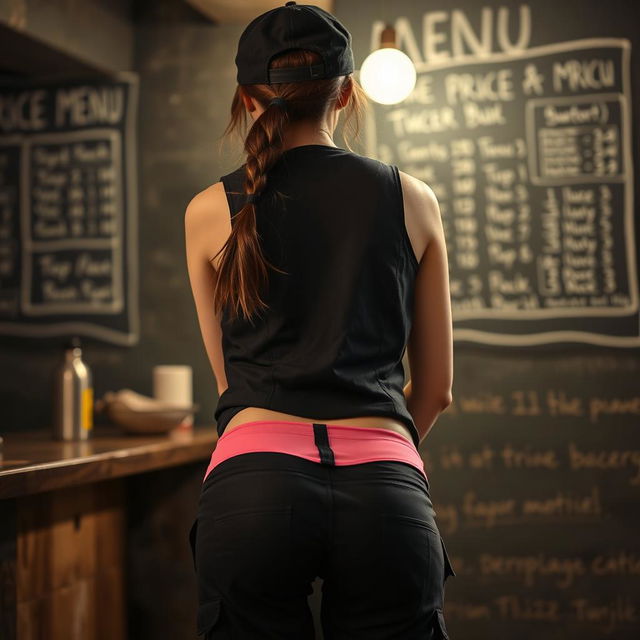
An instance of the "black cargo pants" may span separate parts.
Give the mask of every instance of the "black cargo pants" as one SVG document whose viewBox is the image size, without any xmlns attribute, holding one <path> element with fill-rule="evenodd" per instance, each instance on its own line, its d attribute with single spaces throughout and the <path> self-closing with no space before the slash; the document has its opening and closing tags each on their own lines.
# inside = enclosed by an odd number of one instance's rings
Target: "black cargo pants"
<svg viewBox="0 0 640 640">
<path fill-rule="evenodd" d="M 283 453 L 261 452 L 241 454 L 223 461 L 211 471 L 202 486 L 197 516 L 188 534 L 198 581 L 197 631 L 207 640 L 310 640 L 314 639 L 313 617 L 307 601 L 317 575 L 323 580 L 320 618 L 325 640 L 438 640 L 448 638 L 443 613 L 445 579 L 454 573 L 435 519 L 427 482 L 417 469 L 404 462 L 378 461 L 336 467 L 323 424 L 315 436 L 322 463 Z"/>
</svg>

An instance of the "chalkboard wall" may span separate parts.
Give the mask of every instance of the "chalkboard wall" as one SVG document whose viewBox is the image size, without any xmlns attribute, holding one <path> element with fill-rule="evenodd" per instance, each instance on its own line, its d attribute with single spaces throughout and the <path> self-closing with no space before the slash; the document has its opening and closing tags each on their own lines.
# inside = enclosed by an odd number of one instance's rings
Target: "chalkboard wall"
<svg viewBox="0 0 640 640">
<path fill-rule="evenodd" d="M 445 616 L 451 639 L 640 639 L 640 512 L 640 367 L 637 265 L 638 261 L 638 144 L 640 19 L 637 2 L 538 1 L 530 4 L 498 2 L 349 2 L 338 2 L 337 13 L 352 30 L 357 67 L 374 46 L 379 31 L 387 20 L 396 26 L 400 47 L 414 60 L 419 75 L 415 92 L 400 105 L 376 105 L 367 126 L 367 151 L 426 181 L 438 195 L 447 239 L 455 337 L 454 400 L 421 446 L 440 527 L 457 575 L 446 582 Z"/>
</svg>

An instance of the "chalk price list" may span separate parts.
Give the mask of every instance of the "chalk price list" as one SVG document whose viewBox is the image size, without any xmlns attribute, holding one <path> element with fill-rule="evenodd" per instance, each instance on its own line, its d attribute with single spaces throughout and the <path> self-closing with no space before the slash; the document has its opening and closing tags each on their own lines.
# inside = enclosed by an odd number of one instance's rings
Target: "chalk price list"
<svg viewBox="0 0 640 640">
<path fill-rule="evenodd" d="M 637 308 L 633 241 L 632 173 L 628 149 L 629 127 L 628 87 L 622 83 L 628 63 L 626 50 L 594 42 L 591 50 L 569 42 L 560 47 L 496 57 L 496 61 L 473 64 L 452 61 L 421 72 L 414 91 L 402 104 L 384 109 L 376 135 L 376 152 L 384 162 L 397 162 L 402 169 L 427 183 L 434 190 L 440 205 L 449 258 L 451 299 L 455 322 L 479 320 L 478 330 L 524 334 L 527 320 L 532 331 L 565 329 L 565 335 L 579 329 L 570 319 L 579 318 L 583 329 L 599 331 L 586 325 L 590 318 L 622 317 Z M 614 326 L 597 325 L 614 332 Z"/>
<path fill-rule="evenodd" d="M 0 332 L 7 335 L 41 337 L 76 335 L 90 336 L 114 344 L 133 345 L 138 338 L 136 118 L 139 80 L 137 74 L 122 71 L 108 78 L 46 79 L 5 84 L 0 91 L 0 274 Z"/>
<path fill-rule="evenodd" d="M 118 289 L 121 246 L 122 193 L 118 163 L 120 141 L 117 133 L 107 131 L 103 138 L 93 131 L 68 134 L 62 139 L 56 133 L 34 137 L 24 150 L 28 166 L 26 190 L 29 195 L 29 214 L 26 227 L 24 265 L 29 276 L 26 280 L 24 307 L 30 314 L 77 312 L 99 313 L 116 311 L 123 303 Z"/>
<path fill-rule="evenodd" d="M 34 145 L 31 150 L 32 178 L 31 201 L 32 221 L 32 241 L 66 240 L 77 238 L 113 238 L 118 234 L 115 197 L 116 189 L 115 173 L 111 160 L 112 154 L 110 142 L 106 140 L 93 141 L 82 141 L 57 145 Z"/>
<path fill-rule="evenodd" d="M 19 146 L 10 144 L 2 144 L 0 148 L 0 317 L 15 317 L 19 311 L 18 294 L 20 280 L 19 257 L 19 246 L 16 240 L 19 228 L 19 204 L 20 200 L 18 166 Z"/>
<path fill-rule="evenodd" d="M 475 140 L 471 138 L 457 138 L 450 143 L 451 170 L 451 197 L 449 203 L 442 203 L 445 231 L 458 276 L 451 279 L 452 298 L 457 309 L 508 308 L 520 309 L 537 307 L 539 301 L 532 291 L 528 278 L 518 275 L 508 277 L 506 272 L 513 272 L 515 266 L 533 263 L 534 255 L 530 242 L 531 234 L 531 210 L 526 162 L 526 146 L 522 137 L 506 143 L 498 143 L 490 136 L 481 136 Z M 478 275 L 483 249 L 486 253 L 489 268 L 486 280 Z M 484 208 L 479 211 L 476 197 L 479 179 L 484 186 Z M 459 276 L 467 271 L 469 276 Z"/>
</svg>

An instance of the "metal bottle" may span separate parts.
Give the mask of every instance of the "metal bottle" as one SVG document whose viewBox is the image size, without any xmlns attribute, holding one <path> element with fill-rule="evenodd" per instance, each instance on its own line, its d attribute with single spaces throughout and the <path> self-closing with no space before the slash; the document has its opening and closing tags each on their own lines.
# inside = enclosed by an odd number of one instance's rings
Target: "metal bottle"
<svg viewBox="0 0 640 640">
<path fill-rule="evenodd" d="M 82 351 L 79 338 L 75 337 L 70 340 L 65 349 L 63 360 L 54 373 L 54 418 L 53 422 L 54 438 L 58 440 L 70 441 L 77 440 L 87 440 L 93 425 L 93 386 L 91 370 L 82 359 Z"/>
</svg>

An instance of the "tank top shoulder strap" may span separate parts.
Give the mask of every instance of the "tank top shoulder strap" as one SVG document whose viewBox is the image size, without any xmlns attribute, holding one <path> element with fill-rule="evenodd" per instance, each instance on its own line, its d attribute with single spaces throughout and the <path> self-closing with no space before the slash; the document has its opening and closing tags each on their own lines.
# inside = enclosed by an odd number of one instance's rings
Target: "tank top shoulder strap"
<svg viewBox="0 0 640 640">
<path fill-rule="evenodd" d="M 231 216 L 240 211 L 246 202 L 246 196 L 244 196 L 243 187 L 245 167 L 244 163 L 241 167 L 230 173 L 220 177 L 220 181 L 223 183 L 229 206 Z"/>
</svg>

